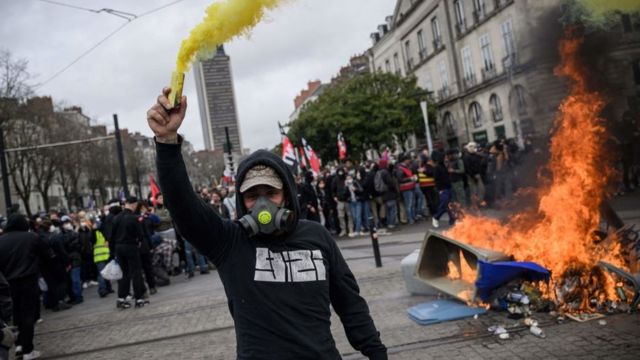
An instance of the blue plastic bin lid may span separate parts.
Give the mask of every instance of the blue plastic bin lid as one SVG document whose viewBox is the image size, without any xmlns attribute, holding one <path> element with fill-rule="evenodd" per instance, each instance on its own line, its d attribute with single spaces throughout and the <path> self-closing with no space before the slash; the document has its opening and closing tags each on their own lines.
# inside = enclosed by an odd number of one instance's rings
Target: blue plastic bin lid
<svg viewBox="0 0 640 360">
<path fill-rule="evenodd" d="M 483 308 L 472 308 L 458 301 L 446 300 L 437 300 L 419 304 L 408 309 L 408 317 L 420 325 L 427 325 L 470 317 L 477 315 L 485 314 L 487 310 Z"/>
</svg>

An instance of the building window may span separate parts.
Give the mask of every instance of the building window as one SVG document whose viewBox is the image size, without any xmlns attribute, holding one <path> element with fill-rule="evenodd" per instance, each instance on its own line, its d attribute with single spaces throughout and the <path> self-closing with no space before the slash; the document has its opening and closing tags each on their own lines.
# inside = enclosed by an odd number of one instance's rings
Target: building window
<svg viewBox="0 0 640 360">
<path fill-rule="evenodd" d="M 486 34 L 480 37 L 480 44 L 482 56 L 483 57 L 484 69 L 487 71 L 494 69 L 494 63 L 490 40 L 489 36 L 490 35 Z"/>
<path fill-rule="evenodd" d="M 461 56 L 463 65 L 464 79 L 464 83 L 466 87 L 470 87 L 475 85 L 475 77 L 471 55 L 471 49 L 467 46 L 461 50 Z"/>
<path fill-rule="evenodd" d="M 387 73 L 391 73 L 392 71 L 390 62 L 387 58 L 387 60 L 385 60 L 385 69 Z"/>
<path fill-rule="evenodd" d="M 413 68 L 413 59 L 411 55 L 411 47 L 410 40 L 406 40 L 404 45 L 405 49 L 405 55 L 407 63 L 407 71 L 411 71 Z"/>
<path fill-rule="evenodd" d="M 496 94 L 492 94 L 490 98 L 490 105 L 492 116 L 494 122 L 499 122 L 503 120 L 503 114 L 500 99 Z"/>
<path fill-rule="evenodd" d="M 422 60 L 426 57 L 427 53 L 427 49 L 425 43 L 423 30 L 419 30 L 417 34 L 418 43 L 419 49 L 419 55 L 421 60 Z"/>
<path fill-rule="evenodd" d="M 628 33 L 632 32 L 632 27 L 631 16 L 628 14 L 622 14 L 621 17 L 622 24 L 623 30 L 624 33 Z"/>
<path fill-rule="evenodd" d="M 474 10 L 473 14 L 476 22 L 477 23 L 481 21 L 485 18 L 486 15 L 485 6 L 484 0 L 473 0 Z"/>
<path fill-rule="evenodd" d="M 401 70 L 399 58 L 398 53 L 394 53 L 393 58 L 395 70 L 395 74 L 399 76 L 401 75 Z"/>
<path fill-rule="evenodd" d="M 511 20 L 508 20 L 501 25 L 501 30 L 503 41 L 505 52 L 505 58 L 515 58 L 516 50 L 515 42 Z"/>
<path fill-rule="evenodd" d="M 455 13 L 456 17 L 456 27 L 460 33 L 464 32 L 465 28 L 465 17 L 463 1 L 461 0 L 456 0 L 454 4 Z"/>
<path fill-rule="evenodd" d="M 431 78 L 432 77 L 428 74 L 427 73 L 424 77 L 424 82 L 425 86 L 424 87 L 427 91 L 432 92 L 433 92 L 433 86 Z"/>
<path fill-rule="evenodd" d="M 527 106 L 526 93 L 524 88 L 520 85 L 516 85 L 514 88 L 515 101 L 516 107 L 518 114 L 522 115 L 526 115 L 527 113 Z"/>
<path fill-rule="evenodd" d="M 472 123 L 475 128 L 478 128 L 482 126 L 482 110 L 480 104 L 476 102 L 474 102 L 470 105 L 469 110 L 469 118 L 471 119 Z"/>
<path fill-rule="evenodd" d="M 445 128 L 447 135 L 451 136 L 455 134 L 456 130 L 454 121 L 453 116 L 450 112 L 446 112 L 443 118 L 443 127 Z"/>
<path fill-rule="evenodd" d="M 446 64 L 444 60 L 439 61 L 439 69 L 442 86 L 443 89 L 449 87 L 449 81 L 448 72 Z"/>
<path fill-rule="evenodd" d="M 433 17 L 431 20 L 431 25 L 433 37 L 434 50 L 438 50 L 441 47 L 442 43 L 441 31 L 440 30 L 439 22 L 437 17 Z"/>
</svg>

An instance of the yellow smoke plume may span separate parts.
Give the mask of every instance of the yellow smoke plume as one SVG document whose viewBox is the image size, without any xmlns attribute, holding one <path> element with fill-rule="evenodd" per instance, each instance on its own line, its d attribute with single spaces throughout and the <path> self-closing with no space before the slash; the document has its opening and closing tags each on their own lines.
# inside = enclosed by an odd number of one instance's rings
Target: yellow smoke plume
<svg viewBox="0 0 640 360">
<path fill-rule="evenodd" d="M 640 11 L 640 0 L 579 0 L 579 3 L 582 4 L 589 14 L 588 19 L 590 22 L 598 24 L 604 24 L 613 13 L 616 12 L 631 13 Z"/>
<path fill-rule="evenodd" d="M 205 58 L 213 54 L 218 46 L 227 42 L 238 36 L 248 34 L 251 29 L 260 22 L 265 15 L 265 11 L 274 9 L 283 1 L 279 0 L 225 0 L 227 1 L 214 3 L 207 8 L 203 21 L 195 27 L 187 38 L 183 40 L 176 60 L 176 72 L 183 73 L 187 71 L 196 57 Z"/>
</svg>

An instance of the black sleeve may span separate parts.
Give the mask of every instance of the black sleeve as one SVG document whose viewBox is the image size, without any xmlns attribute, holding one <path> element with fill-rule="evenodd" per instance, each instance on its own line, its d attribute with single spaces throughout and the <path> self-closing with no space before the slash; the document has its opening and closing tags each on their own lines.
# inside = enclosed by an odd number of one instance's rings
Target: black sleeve
<svg viewBox="0 0 640 360">
<path fill-rule="evenodd" d="M 330 264 L 330 297 L 332 306 L 340 318 L 350 344 L 357 350 L 370 359 L 374 359 L 378 360 L 387 359 L 387 350 L 380 340 L 380 336 L 371 317 L 367 303 L 359 294 L 359 288 L 355 278 L 343 257 L 333 238 L 327 237 L 331 253 Z"/>
<path fill-rule="evenodd" d="M 194 191 L 189 180 L 185 164 L 181 152 L 182 138 L 179 138 L 179 144 L 170 144 L 156 143 L 156 162 L 160 187 L 165 200 L 165 204 L 182 236 L 213 262 L 217 267 L 222 264 L 230 252 L 233 240 L 236 236 L 236 232 L 241 231 L 238 225 L 228 220 L 222 220 Z"/>
<path fill-rule="evenodd" d="M 5 323 L 9 323 L 11 319 L 12 315 L 12 298 L 10 292 L 10 287 L 7 281 L 4 277 L 2 273 L 0 273 L 0 323 L 4 322 Z"/>
</svg>

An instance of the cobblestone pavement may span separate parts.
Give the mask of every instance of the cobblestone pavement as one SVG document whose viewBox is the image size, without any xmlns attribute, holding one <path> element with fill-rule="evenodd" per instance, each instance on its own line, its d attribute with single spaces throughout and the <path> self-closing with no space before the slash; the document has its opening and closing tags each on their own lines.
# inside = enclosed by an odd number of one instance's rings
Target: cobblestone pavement
<svg viewBox="0 0 640 360">
<path fill-rule="evenodd" d="M 568 322 L 558 325 L 548 313 L 535 315 L 548 337 L 544 339 L 533 336 L 525 326 L 506 317 L 505 313 L 491 312 L 476 319 L 468 319 L 421 327 L 407 318 L 406 311 L 409 307 L 434 298 L 422 296 L 411 296 L 405 290 L 399 265 L 402 257 L 419 247 L 427 225 L 420 223 L 387 236 L 380 236 L 384 267 L 375 269 L 369 239 L 338 240 L 344 254 L 358 279 L 362 295 L 367 299 L 375 322 L 392 359 L 637 359 L 640 352 L 640 314 L 607 316 L 605 325 L 600 325 L 598 321 L 584 323 Z M 173 278 L 174 285 L 159 289 L 159 293 L 151 298 L 151 305 L 140 309 L 115 310 L 115 297 L 103 299 L 97 298 L 95 286 L 85 290 L 85 303 L 61 313 L 43 312 L 43 321 L 36 329 L 36 347 L 49 359 L 235 359 L 235 333 L 220 281 L 215 271 L 211 275 L 200 275 L 187 282 L 181 277 Z M 347 342 L 339 319 L 334 315 L 332 329 L 338 348 L 345 359 L 363 359 Z M 487 332 L 487 327 L 500 324 L 508 328 L 512 338 L 502 341 Z M 629 215 L 635 219 L 637 213 L 633 212 Z"/>
</svg>

